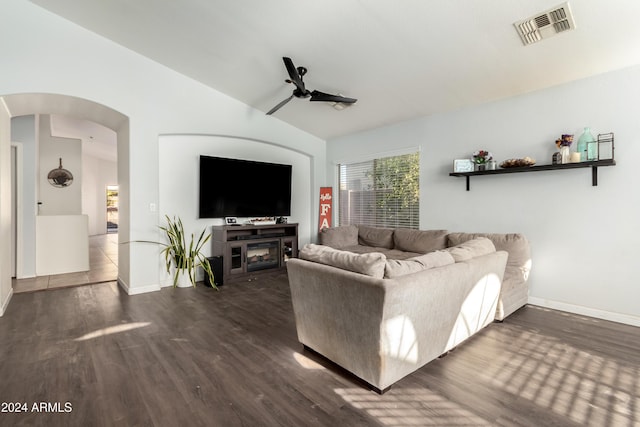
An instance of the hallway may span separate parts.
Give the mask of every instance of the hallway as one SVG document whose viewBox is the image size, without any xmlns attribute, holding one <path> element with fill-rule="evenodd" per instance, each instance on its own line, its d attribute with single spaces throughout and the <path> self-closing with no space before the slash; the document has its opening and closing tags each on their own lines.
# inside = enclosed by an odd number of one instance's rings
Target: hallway
<svg viewBox="0 0 640 427">
<path fill-rule="evenodd" d="M 117 280 L 118 270 L 117 264 L 118 258 L 118 233 L 97 235 L 89 237 L 89 257 L 90 271 L 45 276 L 23 279 L 12 279 L 14 293 L 22 293 L 56 289 L 93 284 Z"/>
</svg>

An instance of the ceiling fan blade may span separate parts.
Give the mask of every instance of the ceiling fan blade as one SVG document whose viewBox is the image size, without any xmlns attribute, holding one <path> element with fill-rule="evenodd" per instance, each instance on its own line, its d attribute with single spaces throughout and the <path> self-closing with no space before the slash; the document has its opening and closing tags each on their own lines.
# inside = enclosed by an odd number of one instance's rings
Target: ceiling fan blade
<svg viewBox="0 0 640 427">
<path fill-rule="evenodd" d="M 282 107 L 292 99 L 294 95 L 293 94 L 290 96 L 282 101 L 274 107 L 268 112 L 267 111 L 266 115 L 270 115 L 274 113 Z"/>
<path fill-rule="evenodd" d="M 301 93 L 305 93 L 305 86 L 303 81 L 297 69 L 290 58 L 284 56 L 283 59 L 291 81 L 299 89 Z"/>
<path fill-rule="evenodd" d="M 349 104 L 356 103 L 357 99 L 345 97 L 344 96 L 328 94 L 315 90 L 311 92 L 311 97 L 310 101 L 315 101 L 336 102 Z"/>
</svg>

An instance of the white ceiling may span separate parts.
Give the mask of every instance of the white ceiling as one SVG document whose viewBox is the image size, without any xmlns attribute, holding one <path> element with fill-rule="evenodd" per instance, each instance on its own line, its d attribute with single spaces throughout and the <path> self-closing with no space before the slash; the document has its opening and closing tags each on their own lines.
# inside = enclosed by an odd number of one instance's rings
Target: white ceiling
<svg viewBox="0 0 640 427">
<path fill-rule="evenodd" d="M 245 103 L 265 112 L 290 95 L 293 87 L 283 81 L 288 77 L 281 56 L 290 56 L 296 65 L 309 68 L 304 80 L 308 88 L 358 98 L 358 103 L 339 112 L 326 103 L 295 99 L 271 116 L 325 139 L 525 93 L 640 63 L 640 0 L 573 0 L 569 1 L 577 29 L 524 47 L 512 23 L 558 6 L 563 0 L 516 1 L 512 0 L 235 0 L 31 0 L 44 8 Z"/>
<path fill-rule="evenodd" d="M 116 132 L 93 121 L 78 118 L 73 116 L 61 115 L 51 115 L 50 126 L 51 124 L 51 135 L 57 137 L 80 139 L 83 153 L 92 156 L 115 162 L 117 161 L 117 136 Z"/>
<path fill-rule="evenodd" d="M 126 118 L 121 114 L 102 105 L 78 98 L 72 98 L 62 95 L 38 93 L 22 93 L 2 96 L 0 100 L 6 106 L 12 117 L 35 114 L 50 114 L 50 120 L 51 136 L 76 139 L 82 140 L 82 150 L 84 154 L 110 161 L 117 162 L 117 133 L 112 129 L 118 129 Z"/>
</svg>

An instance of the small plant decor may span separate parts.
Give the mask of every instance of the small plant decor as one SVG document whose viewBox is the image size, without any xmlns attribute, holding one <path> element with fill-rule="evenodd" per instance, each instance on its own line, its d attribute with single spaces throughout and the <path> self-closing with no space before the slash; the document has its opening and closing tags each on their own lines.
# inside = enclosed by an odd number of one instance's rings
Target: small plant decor
<svg viewBox="0 0 640 427">
<path fill-rule="evenodd" d="M 556 139 L 556 144 L 557 148 L 565 147 L 569 147 L 572 145 L 573 139 L 574 136 L 569 134 L 562 134 L 561 138 Z"/>
<path fill-rule="evenodd" d="M 560 155 L 560 161 L 563 165 L 570 162 L 570 147 L 573 141 L 573 135 L 567 134 L 563 134 L 560 138 L 556 140 L 556 145 L 559 149 Z"/>
<path fill-rule="evenodd" d="M 472 156 L 472 160 L 474 164 L 480 165 L 488 163 L 489 161 L 493 159 L 493 156 L 491 152 L 484 150 L 479 150 L 475 152 L 474 152 Z"/>
<path fill-rule="evenodd" d="M 164 232 L 167 239 L 168 243 L 148 241 L 138 241 L 140 242 L 153 243 L 158 244 L 164 247 L 161 252 L 164 256 L 165 264 L 167 273 L 171 275 L 171 268 L 174 267 L 173 278 L 173 284 L 174 288 L 178 286 L 179 280 L 182 273 L 186 271 L 193 286 L 196 287 L 196 271 L 197 267 L 201 266 L 208 277 L 210 283 L 213 288 L 218 289 L 214 282 L 214 275 L 209 261 L 201 251 L 203 247 L 209 240 L 211 236 L 211 233 L 205 235 L 206 229 L 203 230 L 196 241 L 193 232 L 188 245 L 187 242 L 183 224 L 179 216 L 172 219 L 167 215 L 165 215 L 167 225 L 158 227 Z"/>
</svg>

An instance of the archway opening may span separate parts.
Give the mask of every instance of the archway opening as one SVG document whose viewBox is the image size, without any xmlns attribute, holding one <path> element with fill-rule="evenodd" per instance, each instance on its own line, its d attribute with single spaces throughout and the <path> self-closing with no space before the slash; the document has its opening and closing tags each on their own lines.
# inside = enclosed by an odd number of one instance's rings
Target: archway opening
<svg viewBox="0 0 640 427">
<path fill-rule="evenodd" d="M 121 113 L 106 106 L 89 100 L 68 95 L 39 93 L 25 93 L 0 96 L 11 118 L 13 127 L 14 118 L 43 115 L 64 117 L 85 123 L 94 123 L 115 132 L 118 194 L 118 240 L 122 241 L 129 238 L 129 223 L 130 219 L 128 199 L 129 189 L 129 174 L 125 165 L 129 164 L 128 156 L 129 132 L 129 118 Z M 17 278 L 30 277 L 37 277 L 34 264 L 36 248 L 28 242 L 34 241 L 35 226 L 37 210 L 33 205 L 38 203 L 38 196 L 34 190 L 30 199 L 15 204 L 24 207 L 14 221 L 21 222 L 21 226 L 17 228 L 16 240 L 20 243 L 16 245 L 15 261 L 16 269 L 15 274 Z M 129 276 L 128 252 L 118 251 L 117 260 L 118 269 L 117 278 Z M 23 162 L 33 161 L 33 159 L 23 158 Z M 107 212 L 103 212 L 106 219 Z M 14 273 L 7 271 L 7 275 Z M 106 198 L 106 194 L 100 195 Z"/>
</svg>

